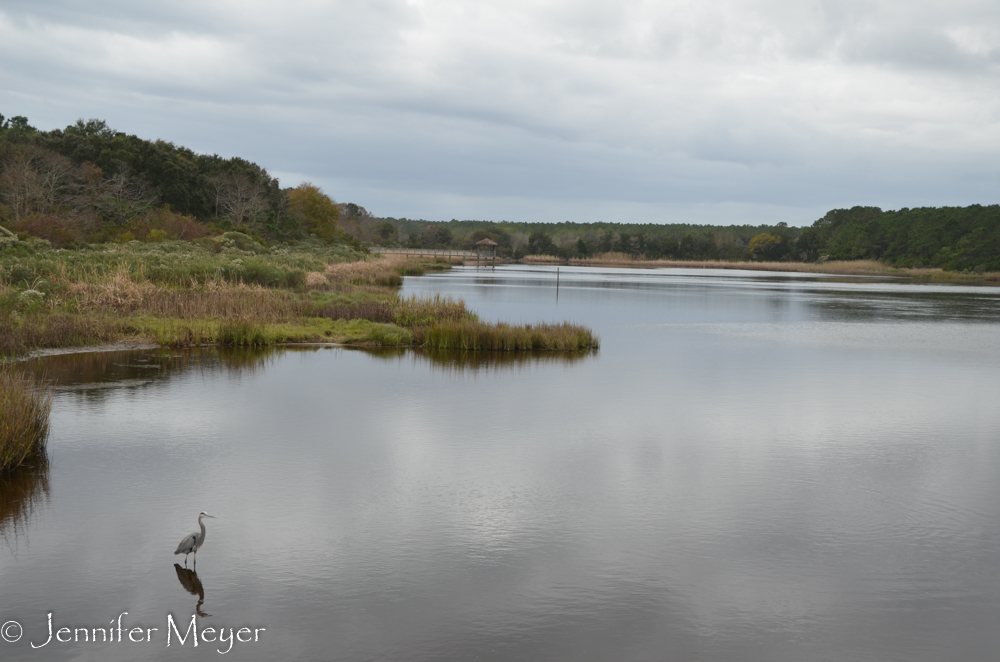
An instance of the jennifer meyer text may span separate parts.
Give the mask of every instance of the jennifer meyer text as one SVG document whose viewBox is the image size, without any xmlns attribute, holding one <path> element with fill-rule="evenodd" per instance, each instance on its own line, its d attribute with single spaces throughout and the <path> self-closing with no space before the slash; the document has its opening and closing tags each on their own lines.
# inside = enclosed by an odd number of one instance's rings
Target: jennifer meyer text
<svg viewBox="0 0 1000 662">
<path fill-rule="evenodd" d="M 191 615 L 190 620 L 184 618 L 176 619 L 171 614 L 167 614 L 164 628 L 127 623 L 128 612 L 122 612 L 106 626 L 80 627 L 62 626 L 54 621 L 54 614 L 50 611 L 47 615 L 47 624 L 41 626 L 25 641 L 25 629 L 19 621 L 9 620 L 0 625 L 0 636 L 7 645 L 28 643 L 32 649 L 42 649 L 70 644 L 149 644 L 158 642 L 167 646 L 188 647 L 196 648 L 200 645 L 214 645 L 220 654 L 230 653 L 237 644 L 249 644 L 258 643 L 266 629 L 262 627 L 199 627 L 197 615 Z"/>
</svg>

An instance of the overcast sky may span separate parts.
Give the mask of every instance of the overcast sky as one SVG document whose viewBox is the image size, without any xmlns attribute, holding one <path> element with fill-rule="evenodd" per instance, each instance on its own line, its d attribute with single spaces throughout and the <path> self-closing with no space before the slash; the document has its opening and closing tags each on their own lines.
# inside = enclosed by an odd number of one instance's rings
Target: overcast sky
<svg viewBox="0 0 1000 662">
<path fill-rule="evenodd" d="M 338 200 L 359 203 L 377 215 L 433 219 L 468 218 L 519 221 L 610 221 L 809 224 L 830 208 L 864 204 L 890 208 L 999 202 L 1000 182 L 1000 3 L 995 0 L 669 0 L 665 1 L 433 0 L 254 1 L 4 0 L 0 7 L 0 114 L 25 116 L 40 129 L 63 127 L 81 117 L 100 117 L 120 131 L 170 140 L 198 151 L 253 159 L 290 186 L 308 179 Z"/>
</svg>

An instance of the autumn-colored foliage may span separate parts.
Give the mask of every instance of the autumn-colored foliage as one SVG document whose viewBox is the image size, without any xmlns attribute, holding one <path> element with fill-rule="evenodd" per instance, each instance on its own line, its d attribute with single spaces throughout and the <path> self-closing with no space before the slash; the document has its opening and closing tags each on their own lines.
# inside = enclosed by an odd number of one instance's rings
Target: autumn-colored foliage
<svg viewBox="0 0 1000 662">
<path fill-rule="evenodd" d="M 328 242 L 333 241 L 337 234 L 337 225 L 340 213 L 338 207 L 330 197 L 324 194 L 320 188 L 310 183 L 304 183 L 288 192 L 289 210 L 290 215 L 297 221 L 303 230 Z"/>
<path fill-rule="evenodd" d="M 780 235 L 765 232 L 755 236 L 749 241 L 748 250 L 753 258 L 769 257 L 781 245 L 783 240 Z"/>
</svg>

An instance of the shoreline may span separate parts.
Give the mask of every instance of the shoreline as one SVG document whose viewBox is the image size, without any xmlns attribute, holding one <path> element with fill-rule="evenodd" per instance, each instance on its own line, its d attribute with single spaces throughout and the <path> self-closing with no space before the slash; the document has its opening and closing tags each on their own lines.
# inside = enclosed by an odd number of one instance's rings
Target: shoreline
<svg viewBox="0 0 1000 662">
<path fill-rule="evenodd" d="M 403 297 L 398 293 L 404 277 L 451 267 L 396 258 L 345 257 L 337 247 L 306 245 L 295 251 L 220 246 L 220 252 L 198 245 L 177 241 L 154 244 L 132 244 L 88 252 L 54 251 L 45 247 L 0 254 L 0 355 L 3 361 L 77 353 L 165 347 L 222 346 L 260 346 L 308 343 L 370 347 L 413 347 L 516 351 L 534 350 L 579 351 L 598 348 L 599 340 L 588 328 L 570 323 L 522 325 L 482 321 L 460 301 L 447 297 Z"/>
<path fill-rule="evenodd" d="M 157 349 L 163 348 L 166 346 L 143 340 L 130 341 L 125 340 L 114 342 L 72 347 L 57 347 L 36 349 L 25 355 L 17 358 L 17 362 L 21 362 L 48 357 L 75 354 Z"/>
<path fill-rule="evenodd" d="M 819 263 L 795 262 L 737 262 L 718 260 L 654 260 L 630 259 L 623 256 L 565 259 L 554 256 L 534 256 L 528 255 L 519 261 L 523 264 L 652 269 L 657 268 L 681 268 L 787 272 L 849 276 L 904 278 L 929 282 L 1000 285 L 1000 272 L 990 272 L 979 274 L 945 271 L 940 268 L 893 268 L 871 260 L 841 261 L 831 261 Z"/>
<path fill-rule="evenodd" d="M 207 343 L 187 345 L 167 345 L 139 339 L 134 341 L 124 341 L 73 347 L 48 348 L 35 350 L 30 354 L 17 358 L 18 363 L 37 359 L 75 354 L 98 353 L 162 349 L 173 349 L 222 348 L 230 348 L 234 346 L 217 343 Z M 260 350 L 270 347 L 316 346 L 321 347 L 343 347 L 347 348 L 356 347 L 382 349 L 387 348 L 380 346 L 370 346 L 348 343 L 305 341 L 307 342 L 289 342 L 260 346 Z M 412 346 L 398 346 L 404 349 Z M 397 347 L 387 347 L 393 350 Z"/>
</svg>

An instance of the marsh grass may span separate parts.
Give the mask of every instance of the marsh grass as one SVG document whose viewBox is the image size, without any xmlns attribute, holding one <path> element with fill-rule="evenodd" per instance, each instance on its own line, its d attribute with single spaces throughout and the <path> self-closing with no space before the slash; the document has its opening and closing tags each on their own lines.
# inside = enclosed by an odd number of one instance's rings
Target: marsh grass
<svg viewBox="0 0 1000 662">
<path fill-rule="evenodd" d="M 686 268 L 731 269 L 743 270 L 816 273 L 827 273 L 849 275 L 892 275 L 911 271 L 916 276 L 940 270 L 912 270 L 892 268 L 873 260 L 839 261 L 827 261 L 822 263 L 706 260 L 646 260 L 640 257 L 622 253 L 606 253 L 587 258 L 570 259 L 569 264 L 587 266 L 636 266 L 658 268 Z"/>
<path fill-rule="evenodd" d="M 567 264 L 567 259 L 556 256 L 545 254 L 537 254 L 533 255 L 526 255 L 519 261 L 525 264 Z"/>
<path fill-rule="evenodd" d="M 382 323 L 390 323 L 394 322 L 398 306 L 391 301 L 369 299 L 352 302 L 334 302 L 318 308 L 315 315 L 335 320 L 341 319 L 345 320 L 362 319 Z"/>
<path fill-rule="evenodd" d="M 204 240 L 196 242 L 178 241 L 94 245 L 81 250 L 54 250 L 44 241 L 19 242 L 16 247 L 0 250 L 0 282 L 20 287 L 39 279 L 51 282 L 93 282 L 120 271 L 123 266 L 130 272 L 135 280 L 185 287 L 214 280 L 274 287 L 296 288 L 305 284 L 306 274 L 315 271 L 321 272 L 330 264 L 354 262 L 365 259 L 365 255 L 343 245 L 326 245 L 319 242 L 300 242 L 267 248 L 255 243 Z"/>
<path fill-rule="evenodd" d="M 429 263 L 397 255 L 390 255 L 383 257 L 361 261 L 327 265 L 323 274 L 330 284 L 343 284 L 397 288 L 402 285 L 404 276 L 423 276 L 427 271 L 449 269 L 450 265 L 443 263 Z"/>
<path fill-rule="evenodd" d="M 39 455 L 44 452 L 49 432 L 49 418 L 51 406 L 51 399 L 45 387 L 24 374 L 15 371 L 9 366 L 0 367 L 0 473 L 12 470 L 22 465 L 28 458 Z"/>
<path fill-rule="evenodd" d="M 182 242 L 163 242 L 164 249 L 107 249 L 98 256 L 84 255 L 88 251 L 54 251 L 42 248 L 33 253 L 0 254 L 0 355 L 20 356 L 34 349 L 91 345 L 123 340 L 149 340 L 167 347 L 210 345 L 253 347 L 292 342 L 329 342 L 377 346 L 422 345 L 468 349 L 523 350 L 575 350 L 597 345 L 587 331 L 565 325 L 540 325 L 532 327 L 480 323 L 464 302 L 443 296 L 401 298 L 397 291 L 404 275 L 419 275 L 433 269 L 450 269 L 450 265 L 409 260 L 404 256 L 359 259 L 352 262 L 323 262 L 337 255 L 279 252 L 259 254 L 267 249 L 251 242 L 244 251 L 231 247 L 215 252 L 185 248 Z M 244 278 L 254 265 L 287 272 L 284 276 Z"/>
<path fill-rule="evenodd" d="M 437 295 L 427 298 L 420 298 L 414 295 L 400 300 L 394 311 L 392 322 L 402 326 L 411 327 L 432 325 L 440 322 L 475 321 L 477 317 L 467 309 L 464 301 L 445 296 Z"/>
<path fill-rule="evenodd" d="M 567 263 L 576 266 L 617 266 L 651 268 L 722 269 L 828 274 L 839 275 L 903 277 L 941 282 L 969 283 L 1000 282 L 1000 273 L 971 273 L 947 272 L 940 268 L 898 268 L 886 265 L 874 260 L 831 261 L 819 262 L 772 262 L 750 261 L 696 260 L 648 260 L 629 254 L 613 252 L 596 255 L 588 258 L 573 258 Z M 568 262 L 553 256 L 527 256 L 521 261 L 530 264 L 554 264 Z"/>
<path fill-rule="evenodd" d="M 100 317 L 90 317 L 59 312 L 46 315 L 37 312 L 24 315 L 19 315 L 0 310 L 0 359 L 7 359 L 22 355 L 36 348 L 51 347 L 73 347 L 97 344 L 122 338 L 122 326 L 117 320 Z"/>
<path fill-rule="evenodd" d="M 273 344 L 277 341 L 268 332 L 265 326 L 244 318 L 228 319 L 220 324 L 214 339 L 215 344 L 242 347 L 259 347 Z"/>
<path fill-rule="evenodd" d="M 513 325 L 504 322 L 488 323 L 472 320 L 442 321 L 429 327 L 418 329 L 415 334 L 418 344 L 429 349 L 447 349 L 485 351 L 516 351 L 539 350 L 581 351 L 599 348 L 599 339 L 586 327 L 568 323 L 557 324 Z"/>
</svg>

